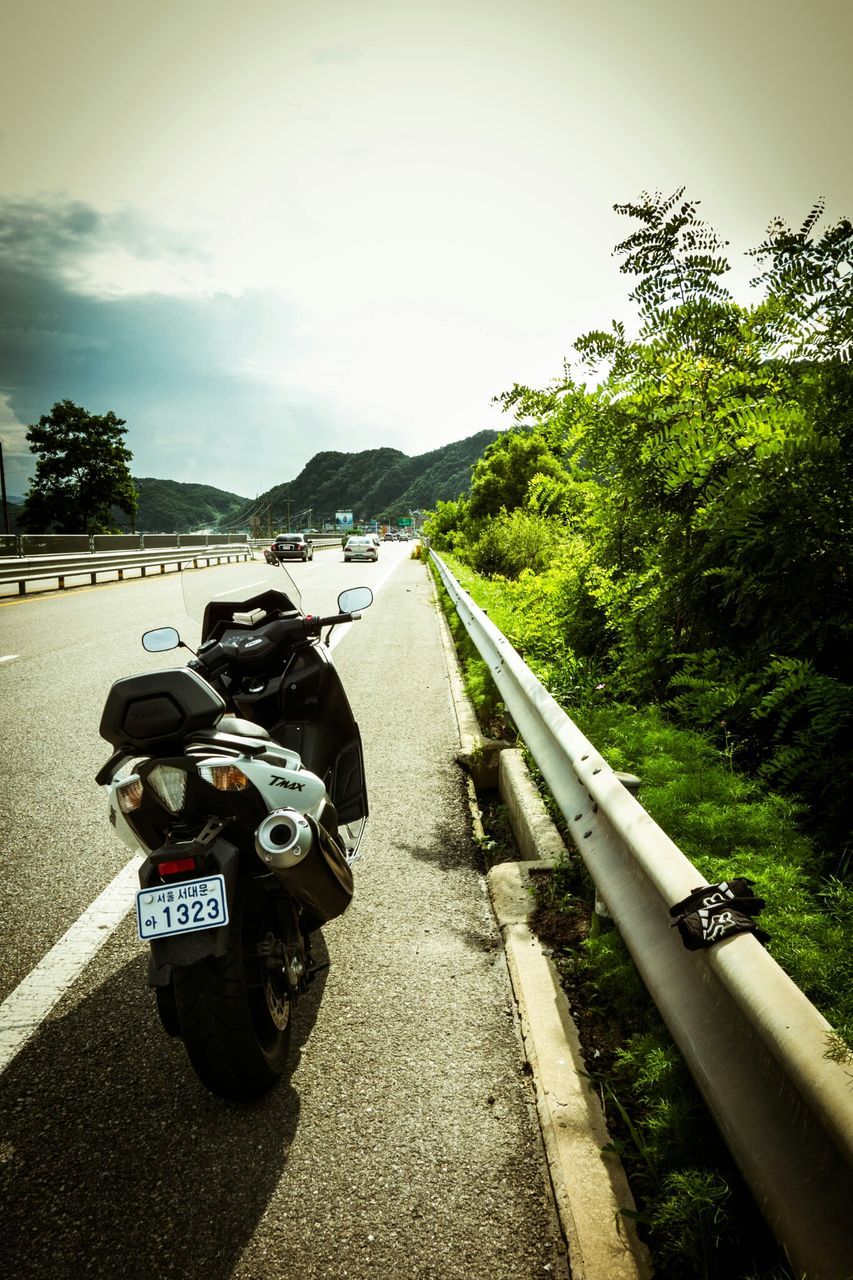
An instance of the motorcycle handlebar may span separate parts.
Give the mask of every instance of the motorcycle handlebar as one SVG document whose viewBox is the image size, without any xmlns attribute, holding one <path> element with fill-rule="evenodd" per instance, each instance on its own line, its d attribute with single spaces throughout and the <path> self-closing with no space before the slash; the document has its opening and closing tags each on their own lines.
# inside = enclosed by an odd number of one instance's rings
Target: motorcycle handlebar
<svg viewBox="0 0 853 1280">
<path fill-rule="evenodd" d="M 361 612 L 355 612 L 351 613 L 341 613 L 326 617 L 310 619 L 311 631 L 319 633 L 324 627 L 332 627 L 341 623 L 355 621 L 361 618 Z"/>
<path fill-rule="evenodd" d="M 209 652 L 200 652 L 190 665 L 202 674 L 216 676 L 232 665 L 243 666 L 268 661 L 276 654 L 312 636 L 320 636 L 323 629 L 359 619 L 362 615 L 357 611 L 321 617 L 304 616 L 281 618 L 262 626 L 252 634 L 267 637 L 267 647 L 243 649 L 232 641 L 214 645 Z"/>
</svg>

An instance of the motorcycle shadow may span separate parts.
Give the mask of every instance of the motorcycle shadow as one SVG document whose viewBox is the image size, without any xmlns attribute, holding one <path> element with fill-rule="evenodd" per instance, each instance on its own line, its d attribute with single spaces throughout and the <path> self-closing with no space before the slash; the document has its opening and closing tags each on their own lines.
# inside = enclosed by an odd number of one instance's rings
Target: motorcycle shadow
<svg viewBox="0 0 853 1280">
<path fill-rule="evenodd" d="M 46 1023 L 0 1078 L 0 1105 L 4 1118 L 0 1158 L 0 1230 L 10 1273 L 22 1280 L 87 1276 L 127 1280 L 173 1275 L 192 1280 L 226 1280 L 232 1273 L 284 1173 L 300 1118 L 300 1097 L 293 1078 L 321 1005 L 327 970 L 322 970 L 295 1010 L 288 1072 L 275 1089 L 251 1105 L 230 1104 L 209 1094 L 195 1078 L 180 1041 L 168 1039 L 159 1024 L 152 994 L 145 989 L 146 957 L 138 955 L 118 967 L 71 1011 Z M 321 933 L 313 939 L 317 962 L 329 959 Z"/>
</svg>

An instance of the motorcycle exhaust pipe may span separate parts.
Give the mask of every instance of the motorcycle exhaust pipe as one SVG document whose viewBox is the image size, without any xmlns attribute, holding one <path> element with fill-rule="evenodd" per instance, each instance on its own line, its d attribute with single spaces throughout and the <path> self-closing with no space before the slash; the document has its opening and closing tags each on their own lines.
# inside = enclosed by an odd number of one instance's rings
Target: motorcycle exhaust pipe
<svg viewBox="0 0 853 1280">
<path fill-rule="evenodd" d="M 255 835 L 255 848 L 261 860 L 273 870 L 283 870 L 297 866 L 306 856 L 312 847 L 313 833 L 307 817 L 293 809 L 278 809 L 269 813 L 258 826 Z"/>
</svg>

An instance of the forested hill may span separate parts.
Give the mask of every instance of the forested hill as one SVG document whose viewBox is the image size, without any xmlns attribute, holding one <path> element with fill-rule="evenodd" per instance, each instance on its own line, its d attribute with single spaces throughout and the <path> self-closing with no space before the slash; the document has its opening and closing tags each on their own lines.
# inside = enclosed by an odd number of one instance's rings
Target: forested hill
<svg viewBox="0 0 853 1280">
<path fill-rule="evenodd" d="M 411 457 L 394 448 L 382 448 L 354 453 L 327 451 L 316 454 L 294 480 L 275 486 L 261 495 L 258 504 L 283 517 L 288 509 L 293 513 L 311 509 L 313 524 L 332 517 L 336 510 L 352 510 L 356 520 L 387 517 L 392 520 L 413 510 L 431 508 L 439 499 L 448 500 L 468 491 L 472 469 L 487 447 L 499 434 L 493 430 L 484 431 L 424 454 Z"/>
<path fill-rule="evenodd" d="M 136 529 L 141 532 L 190 532 L 223 524 L 247 511 L 250 505 L 249 500 L 238 495 L 207 485 L 152 478 L 134 478 L 139 504 L 136 520 Z M 126 524 L 126 517 L 122 517 L 122 524 Z"/>
<path fill-rule="evenodd" d="M 249 513 L 260 513 L 263 521 L 283 530 L 289 519 L 311 511 L 310 523 L 321 528 L 323 521 L 333 519 L 336 510 L 352 510 L 357 521 L 372 518 L 394 520 L 412 511 L 433 508 L 438 500 L 454 499 L 468 491 L 472 469 L 499 432 L 487 430 L 413 458 L 394 448 L 382 448 L 353 453 L 327 451 L 316 454 L 295 479 L 277 484 L 253 500 L 206 485 L 151 478 L 134 478 L 140 502 L 135 527 L 141 532 L 184 532 L 210 528 L 245 527 Z M 123 527 L 127 520 L 116 510 L 113 514 Z"/>
</svg>

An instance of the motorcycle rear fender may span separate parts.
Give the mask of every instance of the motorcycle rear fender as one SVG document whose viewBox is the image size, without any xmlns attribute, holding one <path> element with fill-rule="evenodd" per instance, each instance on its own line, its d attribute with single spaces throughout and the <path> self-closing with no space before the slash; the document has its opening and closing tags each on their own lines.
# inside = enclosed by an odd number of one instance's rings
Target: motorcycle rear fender
<svg viewBox="0 0 853 1280">
<path fill-rule="evenodd" d="M 167 985 L 169 978 L 159 980 L 153 976 L 165 966 L 189 966 L 209 956 L 222 956 L 226 952 L 229 925 L 153 940 L 150 944 L 151 960 L 149 968 L 149 986 Z M 210 846 L 200 846 L 195 842 L 169 847 L 176 857 L 203 853 L 207 861 L 209 874 L 223 874 L 230 917 L 233 907 L 239 864 L 239 849 L 220 836 Z M 144 861 L 139 870 L 140 888 L 148 888 L 155 880 L 157 862 L 165 851 L 165 845 Z"/>
</svg>

